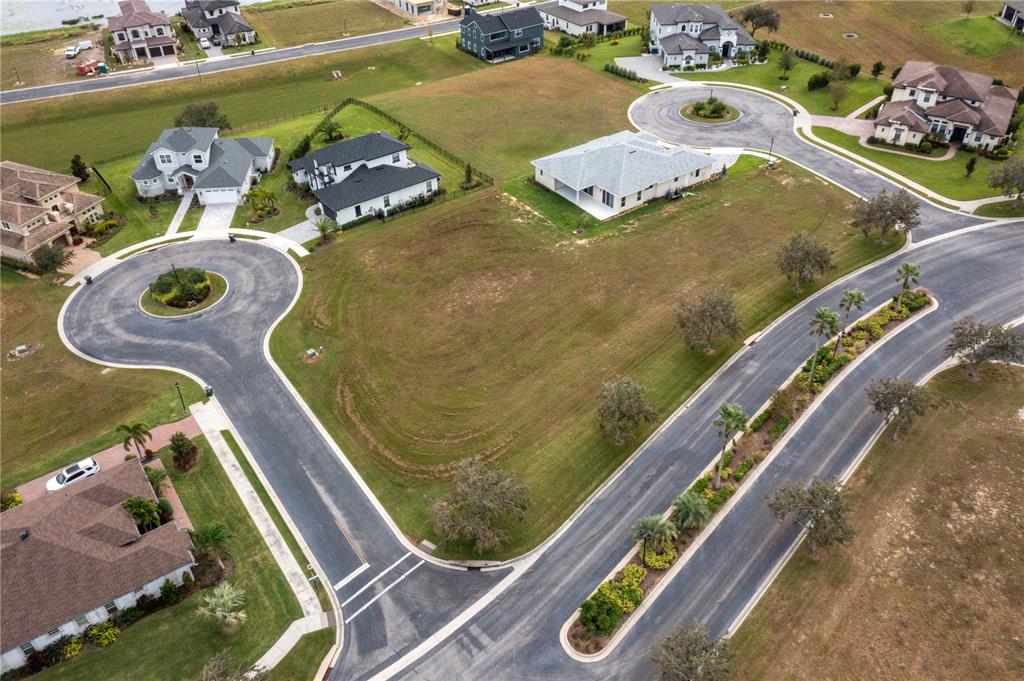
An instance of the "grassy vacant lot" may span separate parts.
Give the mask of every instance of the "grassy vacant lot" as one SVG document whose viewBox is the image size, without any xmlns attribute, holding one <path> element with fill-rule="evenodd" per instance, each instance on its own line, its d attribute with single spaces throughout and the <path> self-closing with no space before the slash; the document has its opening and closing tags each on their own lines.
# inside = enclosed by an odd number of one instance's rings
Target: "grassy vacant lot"
<svg viewBox="0 0 1024 681">
<path fill-rule="evenodd" d="M 403 19 L 383 8 L 365 0 L 275 0 L 273 1 L 244 6 L 243 13 L 259 34 L 261 42 L 255 47 L 261 48 L 271 45 L 279 47 L 332 40 L 344 37 L 343 31 L 353 36 L 396 29 L 408 24 Z"/>
<path fill-rule="evenodd" d="M 937 376 L 928 389 L 951 404 L 920 419 L 895 447 L 886 438 L 877 443 L 851 481 L 856 538 L 850 547 L 815 561 L 802 546 L 733 639 L 739 654 L 735 679 L 827 679 L 843 681 L 866 678 L 955 680 L 1020 678 L 1024 657 L 1020 639 L 1020 614 L 1024 609 L 1024 534 L 1022 530 L 1024 447 L 1024 370 L 993 365 L 980 372 L 981 381 L 969 381 L 958 368 Z"/>
<path fill-rule="evenodd" d="M 57 333 L 57 313 L 72 289 L 51 283 L 51 278 L 30 280 L 6 268 L 1 274 L 0 339 L 5 352 L 21 344 L 40 347 L 35 352 L 15 362 L 3 361 L 1 393 L 3 418 L 0 422 L 2 486 L 12 487 L 119 442 L 114 430 L 119 424 L 141 420 L 152 426 L 179 420 L 184 416 L 173 384 L 180 380 L 186 404 L 202 400 L 200 387 L 169 372 L 105 368 L 79 358 L 66 349 Z"/>
<path fill-rule="evenodd" d="M 0 61 L 4 62 L 0 73 L 0 87 L 5 90 L 35 86 L 78 78 L 75 66 L 87 58 L 102 58 L 102 52 L 98 47 L 83 53 L 76 59 L 66 59 L 63 55 L 65 48 L 84 40 L 92 40 L 96 45 L 101 39 L 101 30 L 93 24 L 15 34 L 0 38 Z M 20 86 L 15 85 L 19 75 L 24 84 Z"/>
<path fill-rule="evenodd" d="M 334 642 L 335 636 L 333 629 L 326 629 L 304 635 L 295 646 L 281 661 L 273 670 L 271 678 L 275 681 L 312 681 L 320 663 L 327 654 Z"/>
<path fill-rule="evenodd" d="M 856 137 L 830 128 L 816 126 L 812 129 L 818 137 L 886 167 L 919 183 L 951 199 L 966 200 L 998 196 L 1001 192 L 988 186 L 988 179 L 992 170 L 1003 162 L 979 157 L 975 170 L 970 177 L 966 177 L 965 168 L 968 158 L 976 155 L 962 150 L 948 161 L 935 161 L 886 152 L 885 150 L 861 147 Z M 1020 144 L 1015 153 L 1015 157 L 1024 157 L 1024 144 Z"/>
<path fill-rule="evenodd" d="M 627 17 L 629 27 L 645 25 L 649 23 L 648 18 L 648 11 L 651 6 L 658 3 L 647 0 L 610 0 L 608 7 L 609 11 L 621 14 Z M 752 3 L 748 0 L 722 0 L 712 3 L 728 10 Z"/>
<path fill-rule="evenodd" d="M 474 454 L 499 462 L 529 484 L 534 502 L 524 523 L 513 526 L 513 540 L 502 555 L 520 553 L 548 535 L 631 451 L 633 446 L 615 447 L 598 436 L 595 418 L 601 383 L 627 374 L 644 383 L 660 415 L 667 415 L 738 347 L 738 341 L 722 343 L 714 357 L 686 350 L 674 327 L 674 308 L 681 299 L 710 289 L 735 291 L 743 322 L 742 339 L 798 300 L 775 266 L 775 252 L 791 235 L 805 231 L 826 240 L 836 252 L 837 276 L 885 252 L 846 224 L 851 197 L 802 171 L 786 166 L 767 175 L 760 169 L 707 187 L 695 198 L 665 204 L 592 239 L 575 241 L 539 213 L 492 189 L 381 225 L 367 225 L 348 232 L 304 261 L 306 283 L 299 303 L 271 339 L 274 356 L 406 532 L 415 538 L 431 535 L 426 514 L 430 499 L 444 490 L 443 475 L 452 462 Z M 322 344 L 328 351 L 317 364 L 303 363 L 302 350 Z M 518 127 L 533 124 L 509 115 L 507 138 L 524 139 Z"/>
<path fill-rule="evenodd" d="M 883 94 L 883 81 L 862 75 L 845 82 L 850 93 L 839 105 L 838 109 L 833 112 L 828 87 L 810 92 L 807 87 L 808 80 L 813 74 L 826 70 L 822 66 L 803 60 L 797 60 L 796 68 L 788 73 L 788 80 L 780 80 L 782 74 L 777 65 L 780 52 L 772 49 L 767 64 L 739 67 L 720 72 L 677 72 L 679 77 L 689 80 L 709 80 L 731 82 L 761 87 L 787 96 L 799 102 L 813 114 L 844 116 L 852 112 L 872 99 Z M 784 85 L 787 89 L 782 91 Z"/>
<path fill-rule="evenodd" d="M 863 65 L 865 73 L 875 61 L 882 60 L 887 66 L 886 75 L 909 59 L 926 60 L 955 65 L 1004 79 L 1009 84 L 1022 85 L 1024 70 L 1024 37 L 1011 35 L 1006 27 L 985 15 L 994 14 L 1003 6 L 1001 1 L 976 2 L 973 18 L 965 20 L 960 1 L 911 0 L 867 2 L 844 0 L 826 3 L 822 0 L 796 0 L 766 3 L 777 9 L 781 16 L 781 30 L 771 37 L 833 58 L 844 56 Z M 833 19 L 817 17 L 823 11 L 833 13 Z M 858 33 L 857 39 L 843 38 L 845 32 Z"/>
<path fill-rule="evenodd" d="M 271 647 L 292 621 L 302 616 L 300 607 L 270 552 L 205 439 L 196 438 L 202 449 L 198 465 L 188 474 L 177 473 L 172 466 L 169 448 L 159 452 L 190 518 L 197 527 L 218 520 L 234 533 L 227 547 L 235 569 L 229 581 L 245 590 L 248 619 L 234 635 L 224 635 L 214 622 L 199 617 L 195 610 L 202 604 L 202 592 L 176 605 L 159 611 L 126 628 L 118 642 L 107 649 L 93 649 L 40 675 L 39 679 L 84 680 L 123 678 L 159 680 L 197 679 L 206 661 L 222 651 L 241 663 L 252 664 Z M 306 658 L 304 678 L 311 678 L 320 661 Z"/>
</svg>

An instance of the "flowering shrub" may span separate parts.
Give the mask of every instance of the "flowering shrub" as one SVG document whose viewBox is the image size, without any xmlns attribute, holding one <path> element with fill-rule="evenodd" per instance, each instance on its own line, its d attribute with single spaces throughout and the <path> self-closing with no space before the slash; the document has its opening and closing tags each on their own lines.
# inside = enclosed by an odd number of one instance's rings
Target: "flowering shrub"
<svg viewBox="0 0 1024 681">
<path fill-rule="evenodd" d="M 643 599 L 644 595 L 643 591 L 638 584 L 631 583 L 627 584 L 621 581 L 614 580 L 610 580 L 601 584 L 598 591 L 612 601 L 626 614 L 633 612 Z"/>
<path fill-rule="evenodd" d="M 89 627 L 85 633 L 86 638 L 91 642 L 102 647 L 109 646 L 118 640 L 120 632 L 118 628 L 109 622 L 100 622 Z"/>
<path fill-rule="evenodd" d="M 656 570 L 664 570 L 671 566 L 675 561 L 677 557 L 677 552 L 674 546 L 670 546 L 667 550 L 660 554 L 655 551 L 653 547 L 649 547 L 644 555 L 644 562 L 648 568 Z"/>
<path fill-rule="evenodd" d="M 620 579 L 623 584 L 633 584 L 638 586 L 642 584 L 646 576 L 647 570 L 643 567 L 632 563 L 625 566 L 622 571 Z"/>
<path fill-rule="evenodd" d="M 67 637 L 64 641 L 61 647 L 61 654 L 63 659 L 67 659 L 75 657 L 80 654 L 83 646 L 82 637 Z"/>
</svg>

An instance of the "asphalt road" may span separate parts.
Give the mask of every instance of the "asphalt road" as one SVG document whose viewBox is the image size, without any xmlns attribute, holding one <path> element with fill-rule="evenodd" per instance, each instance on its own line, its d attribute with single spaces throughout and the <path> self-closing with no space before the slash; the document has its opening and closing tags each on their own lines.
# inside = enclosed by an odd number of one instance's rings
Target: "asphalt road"
<svg viewBox="0 0 1024 681">
<path fill-rule="evenodd" d="M 23 102 L 160 82 L 180 78 L 199 77 L 236 69 L 245 68 L 305 57 L 327 54 L 358 48 L 381 45 L 428 35 L 428 29 L 435 35 L 458 30 L 458 20 L 433 24 L 430 28 L 423 26 L 412 27 L 312 44 L 269 50 L 252 55 L 244 53 L 227 59 L 141 71 L 130 71 L 111 75 L 16 90 L 0 91 L 0 104 Z"/>
</svg>

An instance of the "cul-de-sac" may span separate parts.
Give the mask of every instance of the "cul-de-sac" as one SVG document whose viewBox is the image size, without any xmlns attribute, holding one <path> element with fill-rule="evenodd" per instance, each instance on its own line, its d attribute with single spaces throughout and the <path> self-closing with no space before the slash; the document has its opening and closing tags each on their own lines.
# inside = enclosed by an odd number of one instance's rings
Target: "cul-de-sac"
<svg viewBox="0 0 1024 681">
<path fill-rule="evenodd" d="M 0 681 L 387 681 L 1012 681 L 1024 677 L 1024 0 L 285 0 L 4 0 L 0 19 Z"/>
</svg>

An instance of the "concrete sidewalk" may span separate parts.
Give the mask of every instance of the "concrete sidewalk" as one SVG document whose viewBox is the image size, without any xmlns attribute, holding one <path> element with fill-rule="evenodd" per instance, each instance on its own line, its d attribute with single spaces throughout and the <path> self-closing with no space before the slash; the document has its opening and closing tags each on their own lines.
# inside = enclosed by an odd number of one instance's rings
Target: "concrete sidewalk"
<svg viewBox="0 0 1024 681">
<path fill-rule="evenodd" d="M 331 618 L 328 613 L 321 612 L 317 614 L 309 615 L 292 622 L 274 645 L 254 664 L 253 669 L 273 669 L 292 649 L 299 641 L 303 635 L 317 631 L 332 626 Z"/>
</svg>

